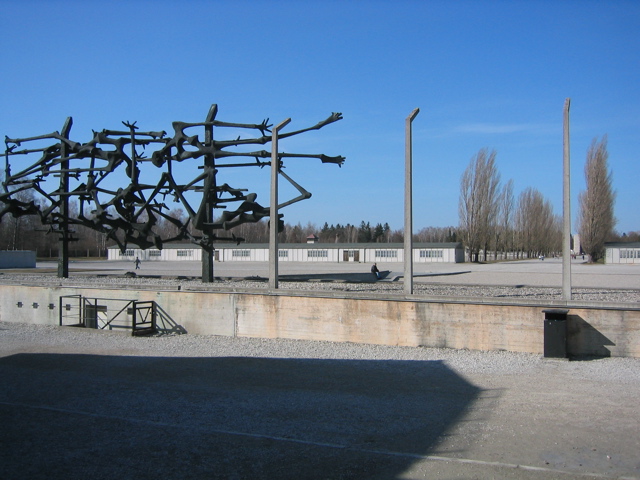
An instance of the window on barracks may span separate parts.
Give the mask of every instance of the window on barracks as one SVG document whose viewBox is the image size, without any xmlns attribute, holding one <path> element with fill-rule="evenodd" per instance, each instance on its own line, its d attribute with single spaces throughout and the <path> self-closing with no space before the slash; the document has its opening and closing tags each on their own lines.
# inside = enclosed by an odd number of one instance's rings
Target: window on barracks
<svg viewBox="0 0 640 480">
<path fill-rule="evenodd" d="M 420 258 L 442 258 L 443 256 L 443 250 L 420 250 Z"/>
</svg>

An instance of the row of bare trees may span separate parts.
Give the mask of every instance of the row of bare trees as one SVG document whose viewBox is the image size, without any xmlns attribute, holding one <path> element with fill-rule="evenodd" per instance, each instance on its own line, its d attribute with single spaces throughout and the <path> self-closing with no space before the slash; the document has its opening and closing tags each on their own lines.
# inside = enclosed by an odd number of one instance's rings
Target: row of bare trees
<svg viewBox="0 0 640 480">
<path fill-rule="evenodd" d="M 469 260 L 476 261 L 489 259 L 531 257 L 554 254 L 562 251 L 562 218 L 554 213 L 551 203 L 535 188 L 529 187 L 524 190 L 515 202 L 512 179 L 503 185 L 496 163 L 496 151 L 485 149 L 480 150 L 471 160 L 461 178 L 459 208 L 459 232 L 467 250 Z M 579 194 L 579 206 L 578 231 L 581 237 L 581 245 L 584 253 L 588 254 L 591 261 L 598 261 L 604 254 L 604 245 L 606 241 L 616 240 L 614 211 L 615 193 L 612 188 L 613 180 L 608 165 L 607 136 L 600 140 L 594 139 L 588 151 L 584 170 L 587 189 Z M 629 240 L 636 237 L 626 237 L 618 240 Z"/>
<path fill-rule="evenodd" d="M 0 250 L 28 250 L 35 251 L 38 257 L 58 257 L 59 239 L 58 234 L 50 232 L 49 226 L 43 226 L 37 216 L 31 216 L 13 217 L 6 214 L 0 223 Z M 79 225 L 73 229 L 72 238 L 69 248 L 71 257 L 98 257 L 106 255 L 107 241 L 106 235 Z"/>
<path fill-rule="evenodd" d="M 516 202 L 513 190 L 513 181 L 509 180 L 505 185 L 501 185 L 501 177 L 496 164 L 496 150 L 480 149 L 472 159 L 461 177 L 459 209 L 459 232 L 465 245 L 469 260 L 474 261 L 507 258 L 529 258 L 540 255 L 549 255 L 561 250 L 562 232 L 561 219 L 553 213 L 552 205 L 540 192 L 533 188 L 528 188 L 521 193 Z"/>
<path fill-rule="evenodd" d="M 35 251 L 38 257 L 57 257 L 59 249 L 59 235 L 51 231 L 51 227 L 42 225 L 37 215 L 14 217 L 10 215 L 4 215 L 0 224 L 0 250 L 30 250 Z M 73 225 L 70 229 L 72 240 L 69 245 L 69 252 L 72 257 L 101 257 L 106 256 L 106 252 L 109 242 L 106 234 L 97 231 L 81 225 Z M 160 217 L 156 228 L 167 233 L 177 234 L 176 226 Z M 19 200 L 25 203 L 38 201 L 30 191 L 24 191 L 19 193 Z M 79 206 L 77 202 L 69 202 L 70 216 L 76 217 Z M 180 209 L 170 212 L 170 215 L 178 217 L 184 215 Z M 84 214 L 88 219 L 93 215 L 86 210 Z"/>
</svg>

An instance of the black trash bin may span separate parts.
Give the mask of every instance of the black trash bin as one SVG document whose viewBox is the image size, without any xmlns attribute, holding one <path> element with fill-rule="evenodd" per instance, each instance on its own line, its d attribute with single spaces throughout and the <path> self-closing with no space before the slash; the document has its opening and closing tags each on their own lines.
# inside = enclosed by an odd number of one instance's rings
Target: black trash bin
<svg viewBox="0 0 640 480">
<path fill-rule="evenodd" d="M 570 310 L 564 309 L 546 309 L 542 311 L 545 315 L 544 324 L 544 358 L 567 358 L 567 347 L 566 343 L 567 331 L 567 315 Z"/>
</svg>

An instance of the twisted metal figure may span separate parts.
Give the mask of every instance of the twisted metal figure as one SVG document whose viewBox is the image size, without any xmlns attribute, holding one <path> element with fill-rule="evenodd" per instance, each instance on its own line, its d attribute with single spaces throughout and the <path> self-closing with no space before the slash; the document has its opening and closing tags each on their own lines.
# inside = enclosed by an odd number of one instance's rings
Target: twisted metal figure
<svg viewBox="0 0 640 480">
<path fill-rule="evenodd" d="M 93 138 L 84 144 L 69 139 L 72 118 L 67 119 L 61 132 L 26 138 L 5 138 L 5 177 L 0 194 L 0 220 L 6 215 L 38 215 L 51 232 L 59 234 L 61 243 L 73 240 L 72 226 L 81 225 L 105 234 L 124 251 L 130 243 L 143 248 L 162 248 L 164 243 L 179 240 L 188 240 L 211 252 L 216 241 L 241 242 L 230 230 L 245 222 L 257 222 L 270 215 L 269 209 L 256 202 L 257 194 L 217 182 L 220 168 L 268 166 L 271 153 L 265 150 L 245 152 L 232 149 L 240 146 L 263 145 L 271 141 L 268 119 L 257 125 L 216 121 L 217 107 L 214 103 L 210 109 L 205 121 L 197 123 L 173 122 L 173 136 L 169 137 L 165 131 L 140 131 L 134 122 L 122 122 L 127 130 L 104 130 L 93 133 Z M 318 158 L 324 163 L 342 164 L 346 158 L 339 156 L 331 157 L 321 154 L 279 153 L 279 174 L 299 191 L 300 195 L 281 204 L 278 209 L 307 198 L 312 195 L 282 171 L 284 158 Z M 260 132 L 255 137 L 230 140 L 213 140 L 213 128 L 237 128 Z M 196 173 L 188 183 L 179 183 L 173 173 L 174 162 L 186 162 L 193 166 Z M 335 113 L 312 127 L 278 135 L 285 138 L 321 128 L 342 119 L 341 113 Z M 188 218 L 183 220 L 170 216 L 165 201 L 167 194 L 184 208 Z M 117 189 L 105 187 L 106 179 L 124 170 L 129 183 Z M 141 166 L 158 168 L 159 177 L 156 184 L 146 182 Z M 161 218 L 175 226 L 178 233 L 168 237 L 156 228 Z M 22 161 L 16 173 L 11 173 L 19 155 L 37 159 L 25 167 Z M 33 201 L 21 201 L 19 193 L 30 190 L 37 198 Z M 77 214 L 71 215 L 68 205 L 70 198 L 80 202 Z M 52 144 L 39 148 L 20 148 L 24 144 L 48 141 Z M 200 194 L 199 204 L 191 204 L 186 197 L 188 192 Z M 204 129 L 204 136 L 187 134 L 198 128 Z M 224 209 L 218 220 L 214 220 L 213 209 Z M 149 158 L 138 152 L 140 150 L 153 149 Z M 60 183 L 52 186 L 53 177 L 59 177 Z M 242 158 L 253 158 L 253 161 L 237 161 Z M 237 208 L 228 208 L 228 204 L 237 204 Z M 85 207 L 89 207 L 90 215 L 85 215 Z M 181 177 L 186 169 L 180 167 Z"/>
</svg>

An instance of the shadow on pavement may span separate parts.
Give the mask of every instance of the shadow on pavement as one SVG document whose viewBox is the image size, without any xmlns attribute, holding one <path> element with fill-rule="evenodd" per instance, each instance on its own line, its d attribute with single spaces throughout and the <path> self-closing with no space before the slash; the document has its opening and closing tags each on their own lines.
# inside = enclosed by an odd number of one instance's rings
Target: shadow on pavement
<svg viewBox="0 0 640 480">
<path fill-rule="evenodd" d="M 387 279 L 391 273 L 391 271 L 387 270 L 385 271 L 380 271 L 380 278 L 376 279 L 372 273 L 357 272 L 351 273 L 333 273 L 311 274 L 301 274 L 279 275 L 278 277 L 280 281 L 290 281 L 299 282 L 303 281 L 320 282 L 324 281 L 329 282 L 371 283 Z"/>
<path fill-rule="evenodd" d="M 51 354 L 18 354 L 0 359 L 0 376 L 3 386 L 0 392 L 0 462 L 3 479 L 133 478 L 316 479 L 346 479 L 397 478 L 416 461 L 416 455 L 426 455 L 445 432 L 457 423 L 474 402 L 481 391 L 453 372 L 441 361 L 396 361 L 241 358 L 183 358 Z"/>
</svg>

